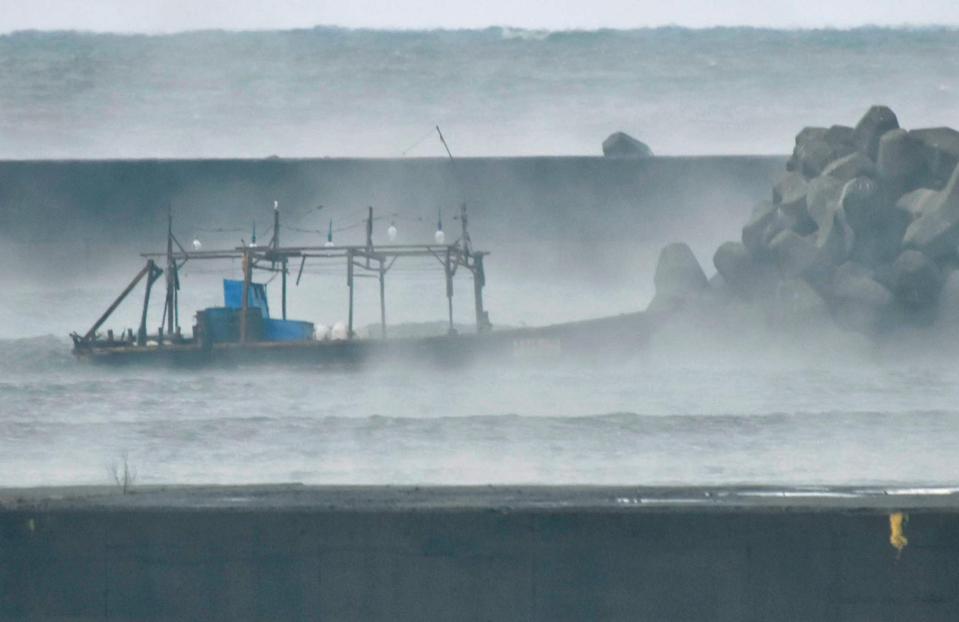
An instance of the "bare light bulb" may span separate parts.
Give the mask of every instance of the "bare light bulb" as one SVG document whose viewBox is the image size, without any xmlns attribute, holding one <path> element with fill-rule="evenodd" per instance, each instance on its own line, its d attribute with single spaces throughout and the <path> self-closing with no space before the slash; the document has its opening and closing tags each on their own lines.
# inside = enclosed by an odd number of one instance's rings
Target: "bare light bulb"
<svg viewBox="0 0 959 622">
<path fill-rule="evenodd" d="M 202 247 L 202 243 L 199 239 L 195 238 L 192 242 L 192 246 L 195 251 L 199 251 Z"/>
<path fill-rule="evenodd" d="M 434 238 L 436 243 L 441 245 L 445 243 L 445 232 L 441 229 L 437 229 L 434 235 Z"/>
<path fill-rule="evenodd" d="M 398 232 L 396 227 L 394 223 L 391 223 L 387 230 L 387 234 L 388 238 L 391 242 L 396 240 Z"/>
</svg>

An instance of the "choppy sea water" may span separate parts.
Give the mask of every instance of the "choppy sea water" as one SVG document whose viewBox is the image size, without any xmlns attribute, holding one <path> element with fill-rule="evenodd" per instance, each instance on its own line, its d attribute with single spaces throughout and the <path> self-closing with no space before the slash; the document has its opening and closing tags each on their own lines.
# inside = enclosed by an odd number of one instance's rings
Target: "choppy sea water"
<svg viewBox="0 0 959 622">
<path fill-rule="evenodd" d="M 695 30 L 675 28 L 557 32 L 534 32 L 497 28 L 449 31 L 372 31 L 318 28 L 276 32 L 195 32 L 155 36 L 55 32 L 0 35 L 0 158 L 29 158 L 355 156 L 446 155 L 432 133 L 434 124 L 441 125 L 457 155 L 599 154 L 601 141 L 612 131 L 624 130 L 647 142 L 657 154 L 724 153 L 788 153 L 794 135 L 802 125 L 854 124 L 871 103 L 892 105 L 904 127 L 959 125 L 959 31 L 952 29 L 771 30 L 742 28 Z"/>
<path fill-rule="evenodd" d="M 113 468 L 126 459 L 140 483 L 224 483 L 301 482 L 319 484 L 486 484 L 490 483 L 693 484 L 954 484 L 959 472 L 959 370 L 947 365 L 855 356 L 784 359 L 775 357 L 671 356 L 653 350 L 614 364 L 544 363 L 450 369 L 375 366 L 357 370 L 275 366 L 182 371 L 145 368 L 102 368 L 77 363 L 60 337 L 0 341 L 0 485 L 109 484 Z"/>
</svg>

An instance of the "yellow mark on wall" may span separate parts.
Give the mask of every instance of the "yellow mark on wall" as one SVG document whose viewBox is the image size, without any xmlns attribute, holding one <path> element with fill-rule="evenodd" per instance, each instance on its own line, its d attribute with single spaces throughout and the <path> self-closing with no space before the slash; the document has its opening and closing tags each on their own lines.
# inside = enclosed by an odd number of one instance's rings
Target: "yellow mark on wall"
<svg viewBox="0 0 959 622">
<path fill-rule="evenodd" d="M 903 532 L 904 523 L 909 519 L 907 515 L 901 512 L 896 512 L 889 515 L 890 529 L 890 536 L 889 540 L 891 545 L 897 550 L 897 557 L 902 554 L 902 550 L 907 546 L 908 541 Z"/>
</svg>

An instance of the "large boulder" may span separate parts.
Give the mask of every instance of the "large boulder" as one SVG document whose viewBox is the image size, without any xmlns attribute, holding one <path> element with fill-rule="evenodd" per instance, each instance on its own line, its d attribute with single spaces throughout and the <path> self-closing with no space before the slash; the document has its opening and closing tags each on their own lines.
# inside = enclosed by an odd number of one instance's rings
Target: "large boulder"
<svg viewBox="0 0 959 622">
<path fill-rule="evenodd" d="M 769 238 L 767 234 L 777 221 L 778 206 L 765 200 L 755 206 L 749 219 L 742 229 L 742 243 L 756 259 L 767 258 L 769 254 L 768 247 Z"/>
<path fill-rule="evenodd" d="M 921 251 L 933 259 L 954 255 L 959 244 L 959 166 L 957 166 L 944 189 L 935 195 L 924 200 L 920 215 L 909 226 L 904 235 L 903 247 Z"/>
<path fill-rule="evenodd" d="M 828 317 L 829 310 L 827 304 L 817 291 L 804 280 L 800 279 L 788 279 L 777 284 L 772 299 L 772 309 L 775 315 L 775 320 L 782 325 L 791 327 L 802 326 L 818 326 L 822 320 Z"/>
<path fill-rule="evenodd" d="M 889 107 L 876 105 L 870 108 L 855 127 L 854 132 L 854 139 L 858 150 L 874 161 L 877 159 L 880 139 L 887 132 L 899 128 L 898 120 L 894 112 Z"/>
<path fill-rule="evenodd" d="M 926 181 L 926 163 L 921 142 L 904 129 L 896 129 L 887 132 L 880 138 L 877 161 L 877 167 L 884 187 L 890 195 L 897 197 L 906 192 L 921 186 Z"/>
<path fill-rule="evenodd" d="M 892 290 L 898 300 L 910 309 L 924 309 L 931 308 L 936 301 L 942 284 L 942 276 L 940 270 L 933 261 L 919 251 L 913 250 L 907 250 L 902 252 L 892 265 Z"/>
<path fill-rule="evenodd" d="M 778 205 L 787 212 L 798 211 L 805 211 L 806 205 L 806 195 L 808 188 L 808 183 L 805 177 L 797 173 L 788 173 L 775 184 L 773 188 L 773 203 Z"/>
<path fill-rule="evenodd" d="M 840 325 L 857 332 L 872 333 L 877 331 L 888 313 L 893 300 L 893 295 L 887 288 L 874 279 L 872 273 L 868 268 L 854 262 L 847 262 L 836 270 L 833 279 L 831 294 L 833 301 L 835 318 Z"/>
<path fill-rule="evenodd" d="M 919 188 L 901 196 L 895 205 L 896 208 L 906 213 L 910 216 L 910 220 L 916 219 L 932 204 L 939 193 L 937 191 L 927 188 Z"/>
<path fill-rule="evenodd" d="M 787 163 L 787 170 L 797 172 L 809 178 L 817 176 L 834 160 L 842 157 L 855 150 L 855 145 L 852 128 L 841 126 L 834 126 L 829 128 L 811 127 L 804 128 L 796 137 L 793 155 Z"/>
<path fill-rule="evenodd" d="M 642 142 L 623 132 L 615 132 L 603 141 L 602 146 L 604 156 L 610 158 L 648 158 L 653 156 L 653 153 L 649 146 Z"/>
<path fill-rule="evenodd" d="M 757 262 L 745 245 L 739 242 L 726 242 L 719 247 L 713 256 L 713 263 L 726 286 L 735 295 L 746 300 L 750 300 L 767 295 L 772 289 L 777 280 L 775 269 L 770 264 Z"/>
<path fill-rule="evenodd" d="M 959 325 L 959 270 L 952 270 L 945 279 L 939 295 L 938 308 L 938 321 L 942 324 L 952 327 Z"/>
<path fill-rule="evenodd" d="M 858 177 L 866 177 L 875 178 L 877 175 L 877 168 L 875 163 L 860 152 L 857 151 L 834 161 L 823 170 L 823 175 L 837 180 L 844 183 Z"/>
<path fill-rule="evenodd" d="M 857 234 L 875 227 L 882 215 L 882 202 L 878 184 L 873 180 L 867 177 L 858 177 L 848 182 L 844 185 L 840 199 L 840 203 L 845 214 L 847 222 Z"/>
<path fill-rule="evenodd" d="M 909 135 L 917 140 L 921 147 L 933 182 L 937 188 L 944 185 L 959 162 L 959 131 L 948 127 L 936 127 L 911 130 Z"/>
<path fill-rule="evenodd" d="M 695 256 L 689 246 L 684 243 L 673 243 L 664 247 L 660 252 L 654 276 L 655 292 L 655 301 L 659 305 L 688 299 L 699 294 L 708 287 L 708 280 Z"/>
<path fill-rule="evenodd" d="M 884 209 L 880 218 L 872 227 L 857 232 L 854 248 L 850 258 L 870 266 L 877 266 L 894 261 L 900 252 L 904 234 L 911 221 L 911 216 L 903 210 L 893 209 Z"/>
<path fill-rule="evenodd" d="M 855 233 L 846 220 L 845 212 L 837 207 L 829 212 L 828 216 L 824 221 L 817 234 L 817 248 L 821 262 L 827 265 L 838 266 L 844 263 L 850 256 L 855 246 L 856 238 Z"/>
<path fill-rule="evenodd" d="M 839 209 L 844 182 L 828 175 L 822 175 L 809 181 L 806 196 L 807 212 L 820 230 L 825 227 L 835 211 Z"/>
<path fill-rule="evenodd" d="M 790 230 L 785 230 L 776 235 L 770 242 L 769 247 L 784 277 L 788 279 L 801 277 L 813 269 L 819 253 L 815 242 L 807 237 L 803 237 Z"/>
</svg>

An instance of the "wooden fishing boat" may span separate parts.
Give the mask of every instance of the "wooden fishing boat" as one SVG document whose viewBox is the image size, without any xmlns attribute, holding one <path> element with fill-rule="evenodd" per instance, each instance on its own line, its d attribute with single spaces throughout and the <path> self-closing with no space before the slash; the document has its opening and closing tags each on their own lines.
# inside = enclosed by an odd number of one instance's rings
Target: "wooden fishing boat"
<svg viewBox="0 0 959 622">
<path fill-rule="evenodd" d="M 450 365 L 487 357 L 493 361 L 524 359 L 553 359 L 570 354 L 605 356 L 634 351 L 648 336 L 648 320 L 643 312 L 536 328 L 494 330 L 482 300 L 486 276 L 484 262 L 487 252 L 473 249 L 469 234 L 466 207 L 462 205 L 459 217 L 462 229 L 458 240 L 445 244 L 440 223 L 434 244 L 373 244 L 373 208 L 368 208 L 365 245 L 332 245 L 332 235 L 323 246 L 281 246 L 280 241 L 280 210 L 274 203 L 273 237 L 267 246 L 249 244 L 218 250 L 187 250 L 174 235 L 172 214 L 168 221 L 166 253 L 144 253 L 145 265 L 85 334 L 72 333 L 75 354 L 81 359 L 110 364 L 146 363 L 197 365 L 269 362 L 338 364 L 353 365 L 382 360 L 420 361 Z M 435 259 L 444 268 L 449 324 L 445 335 L 425 337 L 389 337 L 387 333 L 385 280 L 396 261 L 414 257 Z M 299 262 L 296 280 L 299 284 L 306 262 L 335 262 L 345 265 L 349 296 L 347 324 L 318 334 L 312 323 L 287 319 L 288 276 L 294 263 Z M 240 260 L 243 280 L 224 280 L 224 306 L 198 310 L 189 336 L 180 327 L 179 298 L 181 269 L 189 261 Z M 379 284 L 380 336 L 360 339 L 354 330 L 354 283 L 361 275 L 376 278 Z M 462 269 L 472 276 L 475 331 L 460 333 L 453 324 L 454 276 Z M 144 283 L 143 304 L 138 330 L 100 332 L 103 326 L 140 283 Z M 270 317 L 265 285 L 254 281 L 254 272 L 268 272 L 281 279 L 281 318 Z M 148 309 L 154 284 L 165 274 L 166 288 L 162 318 L 155 332 L 149 331 Z"/>
</svg>

